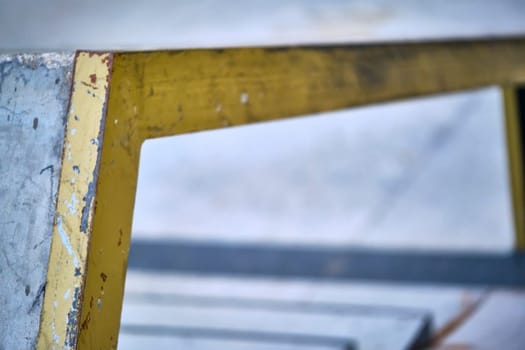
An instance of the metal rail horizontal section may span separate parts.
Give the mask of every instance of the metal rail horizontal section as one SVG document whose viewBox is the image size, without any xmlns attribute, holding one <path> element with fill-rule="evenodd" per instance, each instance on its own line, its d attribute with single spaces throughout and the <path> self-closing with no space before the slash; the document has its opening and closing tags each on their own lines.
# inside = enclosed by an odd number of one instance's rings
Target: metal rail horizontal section
<svg viewBox="0 0 525 350">
<path fill-rule="evenodd" d="M 135 105 L 139 116 L 138 127 L 143 138 L 164 136 L 278 119 L 411 97 L 462 90 L 491 85 L 505 85 L 525 82 L 525 38 L 511 38 L 447 41 L 321 46 L 244 48 L 232 49 L 187 50 L 114 54 L 114 78 L 124 79 L 129 93 L 140 97 Z"/>
</svg>

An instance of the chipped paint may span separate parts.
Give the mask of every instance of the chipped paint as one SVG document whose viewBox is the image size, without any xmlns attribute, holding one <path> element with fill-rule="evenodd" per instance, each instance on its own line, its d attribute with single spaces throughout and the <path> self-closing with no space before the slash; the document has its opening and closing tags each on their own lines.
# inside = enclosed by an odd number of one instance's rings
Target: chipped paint
<svg viewBox="0 0 525 350">
<path fill-rule="evenodd" d="M 58 215 L 57 220 L 57 229 L 61 239 L 63 245 L 66 249 L 69 255 L 72 257 L 74 266 L 77 267 L 79 266 L 79 262 L 75 252 L 71 244 L 70 239 L 68 234 L 65 230 L 63 226 L 62 217 Z"/>
<path fill-rule="evenodd" d="M 68 208 L 71 215 L 75 215 L 76 213 L 76 208 L 77 204 L 76 193 L 72 193 L 70 202 L 66 202 L 66 204 Z"/>
<path fill-rule="evenodd" d="M 117 344 L 125 276 L 138 169 L 140 147 L 142 142 L 136 126 L 142 107 L 134 88 L 127 85 L 128 67 L 123 61 L 113 63 L 111 92 L 107 108 L 107 120 L 104 130 L 104 138 L 98 138 L 95 144 L 101 147 L 102 155 L 96 188 L 96 199 L 90 207 L 95 207 L 93 216 L 87 221 L 92 223 L 88 260 L 82 306 L 78 347 L 84 349 L 115 349 Z M 133 95 L 127 95 L 130 90 Z M 101 79 L 97 74 L 97 81 Z"/>
<path fill-rule="evenodd" d="M 95 186 L 93 182 L 88 183 L 88 189 L 86 194 L 83 199 L 85 203 L 85 205 L 82 210 L 82 213 L 80 227 L 80 231 L 84 233 L 87 233 L 91 211 L 91 205 L 93 201 L 95 193 Z"/>
<path fill-rule="evenodd" d="M 67 317 L 66 332 L 65 345 L 71 348 L 76 348 L 77 333 L 78 325 L 79 306 L 80 302 L 79 300 L 80 294 L 80 288 L 76 286 L 72 300 L 71 307 L 68 313 Z"/>
<path fill-rule="evenodd" d="M 78 337 L 81 301 L 87 263 L 95 187 L 100 159 L 100 144 L 91 142 L 102 137 L 105 118 L 105 100 L 108 89 L 108 80 L 104 78 L 109 75 L 111 60 L 103 62 L 110 54 L 97 54 L 79 53 L 76 58 L 73 88 L 67 122 L 64 148 L 66 153 L 61 171 L 55 222 L 47 277 L 48 287 L 45 294 L 42 316 L 42 325 L 38 341 L 38 349 L 76 349 Z M 98 94 L 86 94 L 77 87 L 85 84 L 91 84 L 91 90 Z M 93 79 L 94 73 L 97 78 Z"/>
<path fill-rule="evenodd" d="M 249 96 L 247 92 L 242 92 L 240 96 L 240 102 L 243 104 L 247 104 L 249 100 Z"/>
</svg>

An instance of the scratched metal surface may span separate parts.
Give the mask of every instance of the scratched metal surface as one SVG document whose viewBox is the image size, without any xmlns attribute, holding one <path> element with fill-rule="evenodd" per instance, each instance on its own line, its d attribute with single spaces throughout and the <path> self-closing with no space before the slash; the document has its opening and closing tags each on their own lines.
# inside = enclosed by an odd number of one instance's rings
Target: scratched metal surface
<svg viewBox="0 0 525 350">
<path fill-rule="evenodd" d="M 37 335 L 48 261 L 63 142 L 65 117 L 69 99 L 73 55 L 69 53 L 11 56 L 0 56 L 0 250 L 0 345 L 0 349 L 29 349 L 34 347 Z"/>
</svg>

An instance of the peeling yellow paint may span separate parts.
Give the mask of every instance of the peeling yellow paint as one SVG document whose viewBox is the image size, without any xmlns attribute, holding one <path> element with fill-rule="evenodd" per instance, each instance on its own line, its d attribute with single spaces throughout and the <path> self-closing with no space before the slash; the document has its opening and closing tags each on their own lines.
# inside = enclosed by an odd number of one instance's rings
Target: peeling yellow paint
<svg viewBox="0 0 525 350">
<path fill-rule="evenodd" d="M 64 148 L 68 156 L 63 158 L 54 229 L 53 233 L 45 294 L 39 334 L 38 349 L 76 349 L 80 305 L 78 301 L 82 293 L 87 262 L 88 244 L 91 232 L 89 223 L 92 215 L 96 176 L 100 155 L 100 146 L 94 141 L 103 134 L 103 125 L 111 58 L 111 54 L 97 54 L 79 53 L 76 58 L 73 86 L 67 122 L 67 129 Z M 82 230 L 83 220 L 87 220 L 88 225 L 87 229 Z M 89 77 L 94 74 L 98 77 L 95 82 Z M 86 90 L 85 83 L 90 85 L 89 92 Z"/>
<path fill-rule="evenodd" d="M 131 72 L 134 68 L 114 58 L 104 135 L 100 167 L 98 177 L 96 207 L 93 217 L 93 230 L 91 235 L 84 293 L 83 296 L 78 345 L 78 349 L 115 349 L 117 345 L 129 245 L 139 160 L 140 147 L 143 141 L 139 136 L 136 125 L 140 117 L 139 112 L 140 97 L 137 89 L 132 85 L 137 82 L 129 78 Z"/>
<path fill-rule="evenodd" d="M 56 215 L 38 345 L 38 349 L 115 349 L 117 344 L 141 144 L 145 139 L 278 119 L 415 96 L 466 89 L 495 84 L 500 85 L 525 82 L 525 38 L 501 40 L 484 40 L 456 43 L 409 43 L 322 47 L 262 48 L 146 52 L 134 53 L 81 53 L 77 55 L 74 79 L 74 89 L 71 99 Z M 110 75 L 112 89 L 108 92 Z"/>
</svg>

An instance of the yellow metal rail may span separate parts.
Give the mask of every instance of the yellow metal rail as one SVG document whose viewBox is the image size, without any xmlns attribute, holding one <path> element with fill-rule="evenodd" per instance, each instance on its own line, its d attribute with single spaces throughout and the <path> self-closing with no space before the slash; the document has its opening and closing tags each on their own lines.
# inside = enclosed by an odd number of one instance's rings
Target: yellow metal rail
<svg viewBox="0 0 525 350">
<path fill-rule="evenodd" d="M 462 41 L 335 46 L 245 48 L 216 50 L 189 50 L 125 53 L 97 53 L 81 52 L 77 54 L 60 186 L 56 219 L 38 345 L 38 349 L 116 349 L 120 319 L 141 143 L 146 139 L 285 118 L 410 97 L 496 85 L 509 88 L 525 82 L 525 38 L 515 38 Z M 510 90 L 506 90 L 507 116 L 517 242 L 520 248 L 524 248 L 523 195 L 520 137 L 516 123 L 519 113 Z"/>
</svg>

